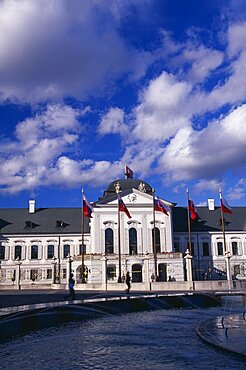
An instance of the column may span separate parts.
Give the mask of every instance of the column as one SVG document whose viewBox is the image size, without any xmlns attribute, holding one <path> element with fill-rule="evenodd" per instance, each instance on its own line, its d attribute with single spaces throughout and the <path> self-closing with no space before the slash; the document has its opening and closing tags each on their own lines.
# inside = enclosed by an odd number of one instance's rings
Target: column
<svg viewBox="0 0 246 370">
<path fill-rule="evenodd" d="M 145 270 L 144 279 L 145 284 L 146 282 L 147 288 L 147 289 L 151 290 L 150 279 L 149 262 L 149 258 L 147 254 L 146 255 L 144 261 L 144 272 Z"/>
<path fill-rule="evenodd" d="M 21 288 L 21 269 L 20 271 L 21 262 L 18 260 L 15 261 L 16 267 L 16 283 L 18 287 L 19 291 Z"/>
<path fill-rule="evenodd" d="M 102 288 L 107 291 L 107 258 L 105 254 L 102 255 L 104 256 L 100 259 L 102 263 Z"/>
<path fill-rule="evenodd" d="M 186 262 L 185 264 L 187 277 L 187 281 L 189 282 L 189 289 L 193 289 L 193 285 L 192 272 L 192 256 L 190 254 L 188 248 L 185 253 L 186 254 L 184 258 Z"/>
<path fill-rule="evenodd" d="M 230 260 L 231 256 L 229 251 L 225 253 L 225 257 L 226 269 L 227 274 L 228 288 L 230 291 L 232 288 L 232 282 L 231 271 Z"/>
</svg>

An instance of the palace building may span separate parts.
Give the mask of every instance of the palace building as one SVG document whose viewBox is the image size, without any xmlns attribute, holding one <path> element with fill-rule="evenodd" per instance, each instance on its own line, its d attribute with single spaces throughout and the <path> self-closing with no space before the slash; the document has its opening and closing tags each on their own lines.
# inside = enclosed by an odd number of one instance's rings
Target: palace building
<svg viewBox="0 0 246 370">
<path fill-rule="evenodd" d="M 117 290 L 124 289 L 125 272 L 130 271 L 133 290 L 164 289 L 207 289 L 213 286 L 221 287 L 225 286 L 227 277 L 224 241 L 221 229 L 221 218 L 220 207 L 215 207 L 212 199 L 207 207 L 197 207 L 197 219 L 190 222 L 190 243 L 188 232 L 188 216 L 187 207 L 179 207 L 174 203 L 164 199 L 158 200 L 169 212 L 154 211 L 156 198 L 151 186 L 143 180 L 129 178 L 114 180 L 104 192 L 102 197 L 92 204 L 93 210 L 91 218 L 84 216 L 81 208 L 36 208 L 33 200 L 29 201 L 29 207 L 25 209 L 0 209 L 0 289 L 55 288 L 66 287 L 70 274 L 74 273 L 76 289 L 106 289 Z M 246 207 L 235 207 L 232 214 L 225 216 L 224 222 L 226 231 L 225 235 L 232 282 L 246 282 Z M 119 211 L 119 198 L 130 214 L 130 219 L 125 212 Z M 190 273 L 187 267 L 190 262 Z M 186 250 L 191 246 L 190 253 Z"/>
</svg>

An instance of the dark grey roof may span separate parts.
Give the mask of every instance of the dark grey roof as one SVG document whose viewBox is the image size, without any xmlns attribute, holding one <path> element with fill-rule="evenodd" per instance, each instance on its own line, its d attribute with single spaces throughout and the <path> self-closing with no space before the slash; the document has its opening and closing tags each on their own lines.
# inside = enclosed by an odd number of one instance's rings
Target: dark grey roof
<svg viewBox="0 0 246 370">
<path fill-rule="evenodd" d="M 47 208 L 37 209 L 34 214 L 30 214 L 27 209 L 16 209 L 0 209 L 0 232 L 3 234 L 21 234 L 25 235 L 32 234 L 59 234 L 82 233 L 82 215 L 81 208 Z M 84 216 L 84 232 L 89 234 L 89 219 Z M 63 221 L 63 227 L 57 226 L 57 221 Z M 29 220 L 32 224 L 32 227 L 28 227 L 27 223 Z"/>
<path fill-rule="evenodd" d="M 215 211 L 209 211 L 207 207 L 196 207 L 198 219 L 194 221 L 191 220 L 191 232 L 214 231 L 221 231 L 221 214 L 220 207 L 215 207 Z M 246 231 L 246 207 L 232 207 L 233 214 L 224 214 L 225 226 L 225 231 Z M 188 232 L 187 211 L 187 207 L 174 207 L 173 210 L 173 232 Z"/>
<path fill-rule="evenodd" d="M 12 234 L 21 235 L 44 234 L 81 234 L 81 208 L 47 208 L 37 209 L 34 214 L 30 214 L 27 209 L 0 209 L 0 232 L 5 235 Z M 221 215 L 219 206 L 213 211 L 209 211 L 207 207 L 196 207 L 199 218 L 195 221 L 191 221 L 191 232 L 221 231 Z M 246 207 L 233 207 L 233 215 L 228 214 L 224 214 L 226 231 L 246 231 Z M 188 232 L 187 219 L 187 207 L 173 207 L 173 232 Z M 89 233 L 89 219 L 84 217 L 85 224 L 84 229 L 85 233 Z M 64 227 L 57 227 L 57 221 L 62 221 Z M 29 221 L 32 223 L 32 227 L 27 227 L 26 222 Z M 113 199 L 117 196 L 110 193 L 109 198 Z"/>
</svg>

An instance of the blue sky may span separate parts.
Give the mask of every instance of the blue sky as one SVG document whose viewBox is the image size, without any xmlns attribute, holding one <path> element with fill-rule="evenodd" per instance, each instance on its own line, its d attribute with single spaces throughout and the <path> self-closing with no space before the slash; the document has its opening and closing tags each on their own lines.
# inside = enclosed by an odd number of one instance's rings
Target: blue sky
<svg viewBox="0 0 246 370">
<path fill-rule="evenodd" d="M 125 163 L 134 171 L 134 177 L 144 180 L 154 187 L 159 197 L 186 206 L 186 187 L 196 205 L 205 205 L 207 198 L 215 198 L 219 203 L 218 188 L 222 189 L 224 195 L 231 206 L 246 205 L 246 29 L 246 2 L 242 0 L 99 0 L 0 0 L 0 154 L 1 158 L 0 197 L 1 207 L 26 207 L 29 199 L 36 199 L 37 207 L 80 207 L 82 186 L 89 201 L 96 201 L 110 182 L 117 178 L 123 178 Z"/>
</svg>

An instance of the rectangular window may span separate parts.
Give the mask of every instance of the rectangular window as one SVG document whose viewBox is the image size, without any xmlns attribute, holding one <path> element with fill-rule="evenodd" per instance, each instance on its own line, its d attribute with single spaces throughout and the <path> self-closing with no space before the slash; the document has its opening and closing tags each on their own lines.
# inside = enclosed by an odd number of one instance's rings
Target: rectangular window
<svg viewBox="0 0 246 370">
<path fill-rule="evenodd" d="M 52 279 L 52 269 L 47 269 L 47 279 Z"/>
<path fill-rule="evenodd" d="M 31 269 L 30 274 L 30 278 L 34 283 L 35 279 L 36 281 L 38 277 L 38 269 Z"/>
<path fill-rule="evenodd" d="M 38 259 L 38 246 L 36 245 L 32 245 L 31 248 L 31 259 Z"/>
<path fill-rule="evenodd" d="M 79 247 L 79 255 L 82 255 L 82 244 L 80 244 Z M 86 244 L 84 244 L 84 250 L 83 251 L 85 255 L 86 253 Z"/>
<path fill-rule="evenodd" d="M 233 267 L 234 271 L 234 276 L 236 277 L 239 273 L 240 275 L 240 265 L 234 265 Z"/>
<path fill-rule="evenodd" d="M 67 276 L 67 270 L 66 269 L 62 269 L 62 278 L 64 278 L 64 280 Z"/>
<path fill-rule="evenodd" d="M 179 241 L 174 241 L 174 252 L 180 252 L 180 246 Z"/>
<path fill-rule="evenodd" d="M 0 246 L 0 259 L 3 260 L 5 259 L 5 246 L 1 245 Z"/>
<path fill-rule="evenodd" d="M 238 255 L 238 243 L 236 242 L 232 242 L 232 254 L 234 255 Z"/>
<path fill-rule="evenodd" d="M 217 252 L 219 256 L 223 256 L 223 243 L 221 242 L 217 242 Z"/>
<path fill-rule="evenodd" d="M 21 251 L 22 247 L 20 245 L 16 245 L 15 248 L 15 257 L 14 258 L 15 260 L 18 259 L 20 260 L 21 258 Z"/>
<path fill-rule="evenodd" d="M 107 266 L 107 279 L 110 280 L 114 280 L 116 276 L 116 266 L 114 265 L 111 265 Z"/>
<path fill-rule="evenodd" d="M 70 255 L 70 245 L 64 245 L 63 248 L 63 257 L 66 258 Z"/>
<path fill-rule="evenodd" d="M 48 245 L 47 250 L 47 257 L 48 259 L 52 259 L 54 256 L 54 245 Z"/>
<path fill-rule="evenodd" d="M 202 244 L 203 252 L 203 256 L 209 256 L 209 243 L 207 242 L 203 242 Z"/>
</svg>

